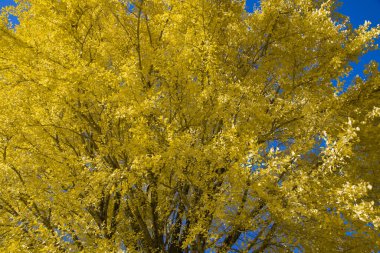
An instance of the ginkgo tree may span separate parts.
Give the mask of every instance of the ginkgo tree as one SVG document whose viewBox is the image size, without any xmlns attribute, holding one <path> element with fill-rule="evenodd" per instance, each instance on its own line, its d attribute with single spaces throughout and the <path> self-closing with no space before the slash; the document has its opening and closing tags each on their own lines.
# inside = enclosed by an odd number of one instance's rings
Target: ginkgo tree
<svg viewBox="0 0 380 253">
<path fill-rule="evenodd" d="M 351 71 L 350 63 L 368 51 L 376 49 L 375 40 L 380 35 L 380 29 L 367 22 L 355 30 L 348 19 L 336 11 L 336 0 L 263 0 L 253 14 L 245 11 L 245 0 L 18 0 L 16 5 L 1 9 L 0 40 L 0 246 L 1 252 L 255 252 L 291 252 L 297 248 L 306 252 L 373 252 L 379 250 L 380 202 L 379 146 L 380 140 L 380 80 L 377 63 L 370 62 L 363 78 L 356 78 L 348 91 L 340 95 L 344 78 Z M 17 16 L 19 25 L 10 24 L 9 15 Z"/>
</svg>

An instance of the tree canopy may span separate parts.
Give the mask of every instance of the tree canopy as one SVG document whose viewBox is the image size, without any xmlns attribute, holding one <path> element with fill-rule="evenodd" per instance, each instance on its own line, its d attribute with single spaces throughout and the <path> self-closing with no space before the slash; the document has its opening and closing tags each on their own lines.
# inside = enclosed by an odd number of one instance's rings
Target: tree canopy
<svg viewBox="0 0 380 253">
<path fill-rule="evenodd" d="M 3 8 L 0 17 L 0 252 L 204 252 L 291 252 L 297 248 L 306 252 L 373 252 L 379 250 L 380 198 L 380 79 L 377 62 L 370 62 L 363 78 L 357 77 L 343 95 L 344 78 L 351 70 L 350 64 L 369 50 L 376 50 L 375 39 L 380 35 L 380 27 L 371 27 L 369 21 L 354 30 L 347 18 L 336 11 L 337 2 L 332 0 L 264 0 L 252 14 L 245 11 L 245 0 L 18 0 L 16 6 Z M 16 15 L 20 23 L 14 27 L 7 18 Z"/>
</svg>

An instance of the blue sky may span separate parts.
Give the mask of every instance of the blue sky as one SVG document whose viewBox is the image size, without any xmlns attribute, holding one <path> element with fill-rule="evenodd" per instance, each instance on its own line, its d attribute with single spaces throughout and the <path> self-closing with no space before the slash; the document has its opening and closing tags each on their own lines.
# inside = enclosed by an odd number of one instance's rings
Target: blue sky
<svg viewBox="0 0 380 253">
<path fill-rule="evenodd" d="M 0 5 L 1 7 L 4 6 L 8 5 L 13 3 L 13 0 L 0 0 Z"/>
<path fill-rule="evenodd" d="M 350 17 L 350 20 L 354 27 L 357 27 L 362 24 L 367 20 L 371 22 L 373 27 L 380 23 L 380 0 L 349 0 L 344 2 L 340 9 L 339 9 L 341 13 L 346 15 Z M 377 51 L 372 51 L 361 57 L 359 64 L 354 63 L 350 65 L 354 68 L 348 79 L 350 80 L 357 75 L 363 76 L 364 66 L 372 60 L 377 60 L 375 61 L 380 62 L 380 50 L 375 50 Z M 380 40 L 378 38 L 377 43 L 380 44 Z"/>
</svg>

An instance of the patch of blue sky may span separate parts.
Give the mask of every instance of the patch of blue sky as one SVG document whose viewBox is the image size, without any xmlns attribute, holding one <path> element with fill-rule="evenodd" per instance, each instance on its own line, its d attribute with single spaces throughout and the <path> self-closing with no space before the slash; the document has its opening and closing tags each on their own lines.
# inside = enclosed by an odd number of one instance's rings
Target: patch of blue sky
<svg viewBox="0 0 380 253">
<path fill-rule="evenodd" d="M 67 233 L 63 235 L 62 238 L 63 241 L 68 243 L 72 243 L 70 244 L 74 243 L 74 241 L 72 237 L 73 236 Z"/>
<path fill-rule="evenodd" d="M 129 12 L 133 12 L 135 8 L 135 5 L 133 3 L 129 2 L 127 5 L 127 8 Z"/>
<path fill-rule="evenodd" d="M 120 250 L 122 253 L 126 253 L 127 251 L 126 245 L 125 244 L 123 240 L 122 240 L 120 244 Z"/>
<path fill-rule="evenodd" d="M 246 3 L 246 4 L 245 8 L 247 12 L 251 12 L 251 14 L 255 10 L 260 8 L 260 0 L 247 0 Z"/>
<path fill-rule="evenodd" d="M 269 140 L 271 141 L 267 141 L 267 145 L 266 152 L 269 152 L 271 148 L 272 149 L 279 151 L 284 151 L 287 147 L 287 145 L 279 140 Z"/>
<path fill-rule="evenodd" d="M 15 4 L 14 0 L 0 0 L 0 8 L 5 6 L 14 5 L 15 5 Z"/>
<path fill-rule="evenodd" d="M 315 139 L 315 143 L 313 147 L 310 151 L 312 153 L 316 155 L 320 155 L 321 151 L 327 147 L 327 140 L 322 136 L 316 136 Z"/>
<path fill-rule="evenodd" d="M 0 0 L 0 8 L 7 6 L 11 6 L 17 4 L 13 1 L 15 0 Z M 11 23 L 11 25 L 12 29 L 15 25 L 19 24 L 19 22 L 16 16 L 12 15 L 9 15 L 8 18 Z"/>
<path fill-rule="evenodd" d="M 380 23 L 380 17 L 379 13 L 380 7 L 380 0 L 374 0 L 348 1 L 343 1 L 342 6 L 338 8 L 338 11 L 345 15 L 350 17 L 350 21 L 354 28 L 356 28 L 365 23 L 365 21 L 369 21 L 372 23 L 371 27 L 373 27 Z M 373 60 L 380 62 L 380 49 L 375 51 L 371 51 L 359 58 L 358 62 L 351 62 L 350 64 L 353 69 L 352 71 L 346 79 L 345 90 L 349 86 L 356 76 L 364 78 L 363 71 L 368 63 Z M 378 38 L 375 43 L 379 43 L 380 41 Z"/>
<path fill-rule="evenodd" d="M 259 234 L 260 230 L 255 230 L 257 231 L 248 231 L 241 233 L 235 244 L 232 246 L 232 250 L 239 251 L 237 250 L 245 249 L 247 250 L 248 245 L 249 247 L 249 242 L 250 242 L 256 238 Z"/>
</svg>

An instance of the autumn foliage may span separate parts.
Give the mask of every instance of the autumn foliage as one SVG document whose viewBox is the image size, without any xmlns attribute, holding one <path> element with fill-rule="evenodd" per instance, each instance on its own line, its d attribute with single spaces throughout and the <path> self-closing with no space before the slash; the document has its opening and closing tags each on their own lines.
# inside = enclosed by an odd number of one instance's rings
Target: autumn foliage
<svg viewBox="0 0 380 253">
<path fill-rule="evenodd" d="M 380 79 L 377 62 L 367 65 L 364 79 L 356 78 L 347 92 L 341 93 L 345 76 L 351 71 L 350 63 L 369 50 L 377 49 L 374 41 L 380 30 L 367 22 L 354 30 L 347 19 L 336 11 L 336 2 L 331 0 L 262 0 L 259 8 L 252 13 L 245 12 L 243 0 L 19 0 L 17 6 L 2 8 L 0 22 L 0 252 L 187 252 L 291 252 L 296 248 L 308 252 L 375 252 L 379 251 L 380 198 Z M 11 25 L 8 15 L 17 15 L 20 24 Z"/>
</svg>

